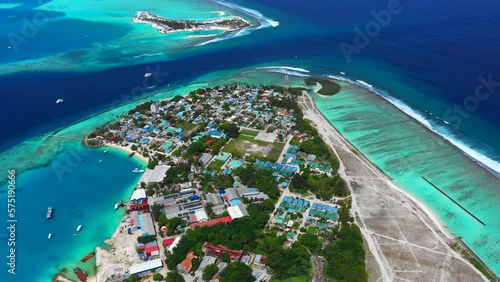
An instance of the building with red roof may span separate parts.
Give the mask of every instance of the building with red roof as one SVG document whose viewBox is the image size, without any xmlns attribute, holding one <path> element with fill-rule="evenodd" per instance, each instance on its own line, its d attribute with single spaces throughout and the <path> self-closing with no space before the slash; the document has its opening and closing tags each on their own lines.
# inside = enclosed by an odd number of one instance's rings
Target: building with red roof
<svg viewBox="0 0 500 282">
<path fill-rule="evenodd" d="M 159 253 L 159 247 L 157 245 L 153 245 L 155 246 L 146 247 L 144 251 L 144 252 L 146 255 L 147 256 L 158 255 Z"/>
<path fill-rule="evenodd" d="M 195 252 L 191 251 L 186 255 L 186 258 L 178 265 L 177 266 L 178 271 L 182 273 L 188 273 L 191 271 L 192 267 L 192 260 L 199 257 Z"/>
<path fill-rule="evenodd" d="M 195 229 L 195 227 L 209 226 L 210 227 L 216 224 L 221 223 L 227 223 L 232 221 L 232 220 L 231 216 L 226 216 L 224 217 L 218 218 L 207 221 L 195 223 L 190 225 L 191 230 L 192 229 Z"/>
<path fill-rule="evenodd" d="M 168 246 L 172 244 L 175 240 L 175 238 L 168 238 L 163 240 L 163 244 L 164 246 Z"/>
<path fill-rule="evenodd" d="M 219 257 L 222 253 L 227 253 L 229 254 L 231 259 L 234 260 L 239 260 L 243 254 L 243 250 L 233 250 L 221 245 L 214 245 L 208 242 L 205 242 L 202 247 L 203 252 L 207 255 L 211 255 Z"/>
</svg>

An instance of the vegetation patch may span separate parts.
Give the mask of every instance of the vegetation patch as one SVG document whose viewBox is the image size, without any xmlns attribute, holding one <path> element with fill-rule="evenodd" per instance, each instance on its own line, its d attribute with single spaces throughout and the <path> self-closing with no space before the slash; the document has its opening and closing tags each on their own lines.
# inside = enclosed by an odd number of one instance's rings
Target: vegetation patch
<svg viewBox="0 0 500 282">
<path fill-rule="evenodd" d="M 284 147 L 284 143 L 280 143 L 276 142 L 272 143 L 256 140 L 250 136 L 240 135 L 237 139 L 231 140 L 222 150 L 223 152 L 227 152 L 232 154 L 237 157 L 243 157 L 246 153 L 257 157 L 265 158 L 271 161 L 277 161 Z"/>
<path fill-rule="evenodd" d="M 219 171 L 224 164 L 226 162 L 219 160 L 215 160 L 211 162 L 207 167 L 207 169 L 215 171 Z"/>
<path fill-rule="evenodd" d="M 180 122 L 174 125 L 176 126 L 174 127 L 181 128 L 186 132 L 196 127 L 197 125 L 193 123 L 185 122 Z"/>
<path fill-rule="evenodd" d="M 341 89 L 340 85 L 330 80 L 316 77 L 309 77 L 305 79 L 305 84 L 309 86 L 314 86 L 318 83 L 323 87 L 317 92 L 322 95 L 327 95 L 329 96 L 337 94 L 340 90 Z"/>
<path fill-rule="evenodd" d="M 259 132 L 257 131 L 250 130 L 246 129 L 242 129 L 240 133 L 241 134 L 243 135 L 254 136 L 254 137 L 258 135 Z"/>
</svg>

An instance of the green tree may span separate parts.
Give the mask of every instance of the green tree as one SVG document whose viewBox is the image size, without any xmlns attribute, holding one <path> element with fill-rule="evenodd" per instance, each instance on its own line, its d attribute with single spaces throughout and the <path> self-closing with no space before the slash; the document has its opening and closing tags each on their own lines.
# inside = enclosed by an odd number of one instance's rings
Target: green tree
<svg viewBox="0 0 500 282">
<path fill-rule="evenodd" d="M 176 271 L 168 272 L 167 275 L 166 282 L 185 282 L 185 280 L 181 274 L 175 270 Z"/>
<path fill-rule="evenodd" d="M 231 262 L 230 257 L 230 255 L 229 254 L 224 252 L 225 253 L 222 253 L 220 258 L 222 262 L 229 263 Z"/>
<path fill-rule="evenodd" d="M 132 146 L 131 144 L 131 150 L 136 151 L 137 151 L 137 147 L 134 143 Z"/>
<path fill-rule="evenodd" d="M 207 265 L 205 269 L 203 270 L 202 279 L 206 281 L 210 280 L 218 271 L 218 266 L 215 264 L 209 264 L 211 265 Z"/>
<path fill-rule="evenodd" d="M 220 282 L 232 282 L 236 281 L 241 282 L 253 282 L 256 280 L 255 279 L 252 274 L 252 270 L 250 267 L 243 263 L 239 262 L 232 262 L 228 264 L 228 265 L 221 273 L 221 277 Z"/>
<path fill-rule="evenodd" d="M 129 281 L 133 281 L 133 282 L 137 281 L 141 281 L 142 279 L 139 275 L 135 274 L 133 274 L 129 276 L 128 279 Z"/>
<path fill-rule="evenodd" d="M 153 276 L 153 280 L 156 281 L 160 281 L 164 280 L 164 277 L 159 273 L 155 273 Z"/>
</svg>

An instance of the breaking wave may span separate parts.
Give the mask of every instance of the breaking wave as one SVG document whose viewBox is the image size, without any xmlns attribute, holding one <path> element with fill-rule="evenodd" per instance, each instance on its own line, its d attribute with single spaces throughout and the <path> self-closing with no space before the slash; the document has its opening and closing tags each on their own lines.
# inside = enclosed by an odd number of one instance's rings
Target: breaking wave
<svg viewBox="0 0 500 282">
<path fill-rule="evenodd" d="M 476 149 L 473 145 L 469 144 L 450 130 L 450 123 L 433 115 L 432 113 L 428 113 L 432 118 L 427 117 L 401 100 L 392 96 L 386 91 L 376 88 L 372 85 L 360 80 L 352 80 L 345 77 L 333 75 L 327 75 L 327 77 L 358 85 L 367 89 L 377 94 L 427 128 L 440 136 L 452 144 L 464 154 L 486 169 L 493 173 L 495 176 L 500 177 L 500 163 L 484 154 L 480 149 Z M 445 124 L 439 125 L 436 120 L 442 121 Z"/>
<path fill-rule="evenodd" d="M 256 10 L 250 9 L 233 3 L 229 3 L 224 1 L 210 0 L 212 2 L 243 14 L 248 16 L 258 21 L 259 25 L 256 27 L 248 27 L 241 30 L 229 33 L 223 36 L 219 37 L 197 44 L 196 46 L 201 46 L 221 41 L 243 36 L 247 35 L 253 32 L 254 30 L 271 27 L 275 27 L 279 26 L 279 22 L 266 17 L 260 12 Z"/>
</svg>

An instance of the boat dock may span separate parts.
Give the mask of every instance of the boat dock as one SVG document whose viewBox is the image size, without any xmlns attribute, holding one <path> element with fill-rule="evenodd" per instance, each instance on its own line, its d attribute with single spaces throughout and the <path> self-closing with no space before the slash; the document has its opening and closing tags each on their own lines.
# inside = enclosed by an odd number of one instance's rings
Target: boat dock
<svg viewBox="0 0 500 282">
<path fill-rule="evenodd" d="M 485 223 L 478 218 L 473 214 L 465 208 L 452 198 L 430 181 L 426 178 L 422 176 L 423 179 L 428 183 L 435 188 L 449 199 L 454 203 L 457 205 L 470 215 L 480 223 L 485 226 Z"/>
</svg>

